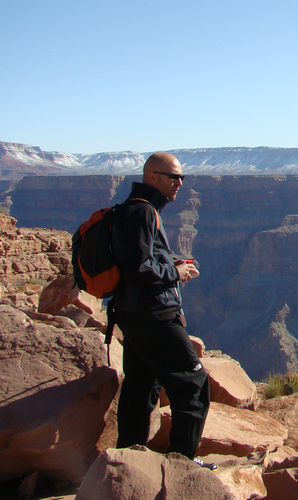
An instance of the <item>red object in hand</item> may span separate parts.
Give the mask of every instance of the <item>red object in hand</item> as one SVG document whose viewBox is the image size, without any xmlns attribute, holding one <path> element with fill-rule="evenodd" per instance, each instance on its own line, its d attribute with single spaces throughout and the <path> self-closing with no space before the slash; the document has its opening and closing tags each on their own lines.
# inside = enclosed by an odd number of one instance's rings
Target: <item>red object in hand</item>
<svg viewBox="0 0 298 500">
<path fill-rule="evenodd" d="M 176 266 L 184 263 L 191 264 L 195 263 L 194 262 L 194 259 L 186 259 L 182 260 L 179 260 L 175 261 L 175 264 Z"/>
</svg>

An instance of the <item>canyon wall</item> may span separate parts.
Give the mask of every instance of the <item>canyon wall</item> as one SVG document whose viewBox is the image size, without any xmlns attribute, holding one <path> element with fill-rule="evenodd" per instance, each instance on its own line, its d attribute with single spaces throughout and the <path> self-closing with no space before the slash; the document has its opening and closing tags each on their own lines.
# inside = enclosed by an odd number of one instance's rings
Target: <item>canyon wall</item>
<svg viewBox="0 0 298 500">
<path fill-rule="evenodd" d="M 60 230 L 66 230 L 73 233 L 83 221 L 87 219 L 93 211 L 101 207 L 105 207 L 123 200 L 124 193 L 129 193 L 131 181 L 142 177 L 126 176 L 90 176 L 78 176 L 24 177 L 17 185 L 11 196 L 13 204 L 9 213 L 18 220 L 18 226 L 29 227 L 53 227 Z"/>
<path fill-rule="evenodd" d="M 259 380 L 267 374 L 298 369 L 298 176 L 223 176 L 187 175 L 175 203 L 169 203 L 162 213 L 172 248 L 179 255 L 194 256 L 199 266 L 201 276 L 181 288 L 189 333 L 202 337 L 208 349 L 219 349 L 239 360 L 246 372 L 255 380 Z M 64 176 L 58 177 L 27 177 L 22 179 L 10 193 L 12 202 L 10 214 L 18 220 L 18 227 L 42 227 L 66 230 L 71 233 L 97 208 L 111 205 L 123 201 L 129 192 L 132 180 L 141 180 L 140 176 Z"/>
</svg>

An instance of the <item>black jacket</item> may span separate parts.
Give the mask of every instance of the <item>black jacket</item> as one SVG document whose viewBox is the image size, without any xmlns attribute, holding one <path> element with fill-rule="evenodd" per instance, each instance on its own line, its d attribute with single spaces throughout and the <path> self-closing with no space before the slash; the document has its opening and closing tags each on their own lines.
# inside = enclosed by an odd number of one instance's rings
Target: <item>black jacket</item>
<svg viewBox="0 0 298 500">
<path fill-rule="evenodd" d="M 116 295 L 115 303 L 116 313 L 127 312 L 134 312 L 142 314 L 153 314 L 162 319 L 174 316 L 180 307 L 181 301 L 178 286 L 179 275 L 174 263 L 173 258 L 159 211 L 167 204 L 168 198 L 153 187 L 142 183 L 133 183 L 131 192 L 128 198 L 122 206 L 115 218 L 113 225 L 113 253 L 120 268 L 121 280 L 120 288 Z M 150 203 L 132 199 L 141 198 L 146 200 Z M 160 226 L 157 230 L 157 219 L 159 219 Z"/>
</svg>

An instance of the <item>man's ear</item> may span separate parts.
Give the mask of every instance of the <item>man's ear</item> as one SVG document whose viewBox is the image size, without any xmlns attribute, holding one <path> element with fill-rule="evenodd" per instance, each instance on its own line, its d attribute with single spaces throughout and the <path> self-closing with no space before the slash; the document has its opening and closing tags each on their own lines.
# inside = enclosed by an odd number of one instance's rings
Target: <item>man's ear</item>
<svg viewBox="0 0 298 500">
<path fill-rule="evenodd" d="M 153 172 L 151 171 L 147 173 L 145 181 L 146 183 L 154 187 L 156 186 L 156 174 Z"/>
</svg>

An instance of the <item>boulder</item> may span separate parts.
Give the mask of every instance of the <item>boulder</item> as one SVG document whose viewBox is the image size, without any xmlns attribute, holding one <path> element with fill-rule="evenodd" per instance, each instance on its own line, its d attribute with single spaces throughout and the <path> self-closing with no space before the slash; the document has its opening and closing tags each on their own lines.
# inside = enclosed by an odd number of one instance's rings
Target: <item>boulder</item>
<svg viewBox="0 0 298 500">
<path fill-rule="evenodd" d="M 265 472 L 269 472 L 289 468 L 298 468 L 298 452 L 295 450 L 287 446 L 283 446 L 266 455 L 264 462 Z"/>
<path fill-rule="evenodd" d="M 205 345 L 203 341 L 199 338 L 191 335 L 189 335 L 190 340 L 191 339 L 193 346 L 195 349 L 198 357 L 201 358 L 205 356 Z"/>
<path fill-rule="evenodd" d="M 298 468 L 293 468 L 291 469 L 285 469 L 267 473 L 263 474 L 263 479 L 265 486 L 267 490 L 267 494 L 264 498 L 264 500 L 279 500 L 284 499 L 293 500 L 298 498 Z"/>
<path fill-rule="evenodd" d="M 28 317 L 36 322 L 53 325 L 57 328 L 77 328 L 77 324 L 71 319 L 67 317 L 59 316 L 53 316 L 49 314 L 40 313 L 36 312 L 33 310 L 23 308 L 22 311 L 23 310 Z"/>
<path fill-rule="evenodd" d="M 220 465 L 218 470 L 216 473 L 217 477 L 226 485 L 235 496 L 239 500 L 255 499 L 260 497 L 266 495 L 266 488 L 263 481 L 261 468 L 259 466 L 247 464 L 243 465 L 239 465 L 230 459 Z"/>
<path fill-rule="evenodd" d="M 118 450 L 110 448 L 97 459 L 87 473 L 77 494 L 76 500 L 108 500 L 112 498 L 116 500 L 156 500 L 161 499 L 182 500 L 236 500 L 236 498 L 222 482 L 211 471 L 202 469 L 193 462 L 179 454 L 171 453 L 165 456 L 152 452 L 145 447 L 137 446 Z"/>
<path fill-rule="evenodd" d="M 197 453 L 202 456 L 212 453 L 228 454 L 232 454 L 236 456 L 245 456 L 253 452 L 262 451 L 283 445 L 287 437 L 288 433 L 286 427 L 282 425 L 272 418 L 268 416 L 257 414 L 249 410 L 232 407 L 218 403 L 213 402 L 209 411 L 203 433 L 201 446 L 198 448 Z"/>
<path fill-rule="evenodd" d="M 298 452 L 298 429 L 297 425 L 298 403 L 298 393 L 287 396 L 282 396 L 267 400 L 262 400 L 256 410 L 258 414 L 262 414 L 269 415 L 276 420 L 288 428 L 288 436 L 285 444 L 293 448 Z"/>
<path fill-rule="evenodd" d="M 294 499 L 298 498 L 298 452 L 288 446 L 284 446 L 277 449 L 270 453 L 266 454 L 264 461 L 263 481 L 268 493 L 264 498 L 264 500 L 275 500 L 283 498 L 288 499 Z"/>
<path fill-rule="evenodd" d="M 211 400 L 217 402 L 231 406 L 238 407 L 252 402 L 257 399 L 257 392 L 255 384 L 251 380 L 239 364 L 232 360 L 221 358 L 204 357 L 201 361 L 205 369 L 209 376 L 210 386 Z"/>
<path fill-rule="evenodd" d="M 92 462 L 98 455 L 96 444 L 105 426 L 105 416 L 115 396 L 119 383 L 116 369 L 107 367 L 106 348 L 103 337 L 97 330 L 89 329 L 79 330 L 76 326 L 60 328 L 47 324 L 33 321 L 24 313 L 3 303 L 0 307 L 1 354 L 0 367 L 1 372 L 0 403 L 0 481 L 22 476 L 35 471 L 39 471 L 48 476 L 80 483 Z M 112 366 L 116 358 L 121 359 L 122 349 L 117 339 L 113 339 L 111 346 Z M 60 320 L 67 320 L 59 316 Z"/>
<path fill-rule="evenodd" d="M 90 314 L 100 311 L 102 302 L 101 299 L 98 299 L 83 291 L 80 291 L 74 282 L 74 278 L 72 274 L 59 277 L 53 281 L 47 286 L 44 288 L 41 294 L 39 303 L 38 312 L 55 315 L 63 308 L 71 304 L 72 304 Z"/>
<path fill-rule="evenodd" d="M 212 453 L 223 455 L 232 455 L 240 457 L 256 451 L 264 451 L 270 448 L 275 447 L 282 446 L 287 436 L 287 429 L 269 416 L 259 415 L 249 410 L 235 408 L 215 402 L 211 402 L 210 409 L 208 413 L 200 444 L 195 455 L 203 457 Z M 148 447 L 155 451 L 162 452 L 166 452 L 169 444 L 169 433 L 171 425 L 171 412 L 170 407 L 165 407 L 161 409 L 161 426 L 159 430 L 152 440 L 148 443 Z"/>
<path fill-rule="evenodd" d="M 61 309 L 57 314 L 60 316 L 63 316 L 68 318 L 74 321 L 79 328 L 82 328 L 86 326 L 88 322 L 91 317 L 86 311 L 82 310 L 71 304 L 69 304 Z M 90 324 L 87 326 L 97 326 L 94 324 Z"/>
<path fill-rule="evenodd" d="M 96 311 L 90 315 L 85 309 L 79 308 L 71 304 L 59 310 L 58 315 L 65 316 L 73 320 L 79 328 L 85 327 L 98 328 L 103 334 L 106 330 L 107 318 L 105 311 Z M 114 331 L 114 335 L 116 332 L 117 326 L 115 324 Z M 99 304 L 97 304 L 98 308 L 99 310 Z M 81 295 L 85 295 L 82 292 Z"/>
</svg>

